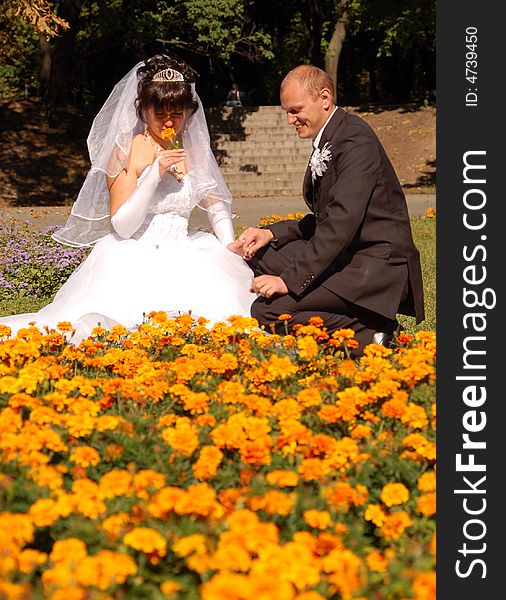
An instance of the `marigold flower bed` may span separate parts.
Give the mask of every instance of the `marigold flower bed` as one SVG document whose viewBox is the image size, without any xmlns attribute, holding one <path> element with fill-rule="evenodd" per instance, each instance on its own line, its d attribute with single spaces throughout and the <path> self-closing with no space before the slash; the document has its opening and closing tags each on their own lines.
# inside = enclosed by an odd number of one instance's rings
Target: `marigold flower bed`
<svg viewBox="0 0 506 600">
<path fill-rule="evenodd" d="M 400 334 L 395 351 L 371 344 L 361 359 L 353 361 L 345 354 L 351 332 L 342 330 L 329 338 L 317 319 L 289 336 L 267 335 L 255 328 L 255 320 L 235 317 L 210 329 L 187 315 L 171 321 L 164 313 L 151 313 L 139 330 L 131 333 L 119 326 L 107 332 L 100 328 L 78 346 L 70 345 L 71 324 L 61 323 L 58 331 L 41 332 L 32 327 L 9 339 L 7 328 L 0 326 L 0 598 L 101 599 L 113 598 L 234 600 L 407 599 L 435 599 L 435 333 Z"/>
</svg>

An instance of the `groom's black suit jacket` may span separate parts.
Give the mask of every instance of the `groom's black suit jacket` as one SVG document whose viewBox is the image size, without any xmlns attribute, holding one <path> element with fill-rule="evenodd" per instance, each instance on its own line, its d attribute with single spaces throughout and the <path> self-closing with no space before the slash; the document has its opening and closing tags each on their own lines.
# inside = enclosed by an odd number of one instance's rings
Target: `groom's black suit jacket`
<svg viewBox="0 0 506 600">
<path fill-rule="evenodd" d="M 332 156 L 325 173 L 313 182 L 310 167 L 306 172 L 303 189 L 305 202 L 312 212 L 299 221 L 289 220 L 267 226 L 277 239 L 272 244 L 276 249 L 294 240 L 306 240 L 304 247 L 293 256 L 293 262 L 279 274 L 291 292 L 299 297 L 320 285 L 349 301 L 392 319 L 399 313 L 415 316 L 418 322 L 424 319 L 423 288 L 419 253 L 413 242 L 405 197 L 393 168 L 377 136 L 365 121 L 338 108 L 325 128 L 319 146 L 320 150 L 327 142 Z"/>
</svg>

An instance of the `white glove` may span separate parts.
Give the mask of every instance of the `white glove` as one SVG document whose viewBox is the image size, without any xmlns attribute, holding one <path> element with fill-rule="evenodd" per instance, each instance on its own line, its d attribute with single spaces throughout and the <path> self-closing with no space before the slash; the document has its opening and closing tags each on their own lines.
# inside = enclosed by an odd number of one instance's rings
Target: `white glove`
<svg viewBox="0 0 506 600">
<path fill-rule="evenodd" d="M 207 207 L 207 212 L 209 221 L 218 240 L 225 246 L 234 241 L 235 238 L 232 220 L 229 207 L 222 201 L 216 201 Z"/>
<path fill-rule="evenodd" d="M 157 187 L 160 180 L 159 167 L 157 158 L 144 175 L 138 179 L 136 189 L 126 201 L 122 204 L 111 218 L 111 224 L 120 237 L 127 239 L 131 237 L 143 223 L 147 213 L 151 199 Z"/>
</svg>

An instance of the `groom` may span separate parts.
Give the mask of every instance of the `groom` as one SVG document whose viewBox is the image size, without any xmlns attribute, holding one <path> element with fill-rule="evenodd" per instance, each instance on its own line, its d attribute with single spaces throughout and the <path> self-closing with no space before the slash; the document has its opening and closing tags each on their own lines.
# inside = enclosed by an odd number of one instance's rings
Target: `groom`
<svg viewBox="0 0 506 600">
<path fill-rule="evenodd" d="M 261 228 L 248 228 L 237 241 L 238 248 L 255 273 L 251 288 L 260 295 L 252 305 L 251 314 L 263 325 L 283 333 L 285 324 L 278 317 L 283 314 L 291 314 L 288 325 L 306 324 L 311 316 L 320 316 L 329 332 L 342 328 L 353 328 L 360 350 L 370 342 L 387 343 L 395 327 L 397 313 L 416 316 L 417 323 L 424 319 L 423 289 L 419 254 L 413 242 L 405 197 L 392 166 L 380 142 L 368 124 L 358 117 L 347 113 L 335 105 L 333 83 L 325 72 L 311 65 L 301 65 L 288 73 L 281 85 L 280 95 L 282 108 L 287 114 L 288 124 L 294 126 L 300 139 L 313 139 L 313 151 L 303 184 L 304 199 L 311 212 L 299 221 L 287 220 Z"/>
</svg>

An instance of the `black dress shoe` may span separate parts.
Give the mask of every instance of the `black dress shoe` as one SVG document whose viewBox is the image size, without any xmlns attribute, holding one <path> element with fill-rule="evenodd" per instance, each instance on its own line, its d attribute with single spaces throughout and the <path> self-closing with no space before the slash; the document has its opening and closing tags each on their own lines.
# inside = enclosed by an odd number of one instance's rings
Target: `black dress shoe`
<svg viewBox="0 0 506 600">
<path fill-rule="evenodd" d="M 397 320 L 396 320 L 392 322 L 391 321 L 389 326 L 383 331 L 378 331 L 374 334 L 372 339 L 372 343 L 378 344 L 386 347 L 390 347 L 395 335 L 399 331 L 400 326 Z"/>
</svg>

